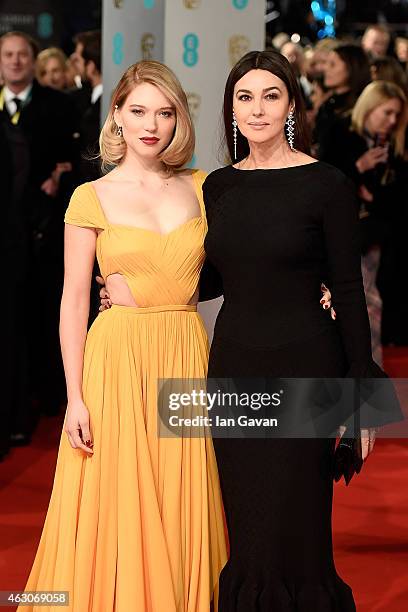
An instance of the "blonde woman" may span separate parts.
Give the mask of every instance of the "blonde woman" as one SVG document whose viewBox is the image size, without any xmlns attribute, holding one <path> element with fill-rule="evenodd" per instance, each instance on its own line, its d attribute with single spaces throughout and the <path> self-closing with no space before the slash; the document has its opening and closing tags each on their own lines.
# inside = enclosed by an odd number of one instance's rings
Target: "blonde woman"
<svg viewBox="0 0 408 612">
<path fill-rule="evenodd" d="M 307 70 L 307 75 L 310 81 L 320 76 L 323 76 L 325 71 L 330 52 L 340 45 L 338 40 L 330 38 L 326 38 L 321 40 L 320 40 L 315 44 L 310 53 L 307 54 L 308 63 Z"/>
<path fill-rule="evenodd" d="M 67 385 L 68 403 L 49 509 L 34 564 L 25 591 L 69 591 L 69 610 L 73 612 L 208 612 L 226 556 L 219 483 L 211 439 L 165 438 L 158 437 L 157 380 L 169 378 L 206 378 L 208 351 L 206 332 L 196 309 L 199 277 L 204 259 L 203 243 L 207 227 L 201 187 L 206 174 L 199 170 L 181 170 L 194 153 L 194 135 L 185 94 L 173 72 L 156 61 L 143 61 L 127 69 L 113 93 L 109 114 L 101 132 L 100 147 L 104 167 L 112 170 L 99 180 L 79 186 L 73 194 L 65 219 L 65 277 L 61 308 L 60 336 Z M 113 305 L 99 316 L 87 334 L 90 285 L 95 252 Z M 32 604 L 21 609 L 43 609 Z"/>
<path fill-rule="evenodd" d="M 68 87 L 67 80 L 67 58 L 61 49 L 54 47 L 50 47 L 40 52 L 37 58 L 36 65 L 36 76 L 41 85 L 50 87 L 59 90 L 63 90 Z"/>
<path fill-rule="evenodd" d="M 372 346 L 374 358 L 381 366 L 382 360 L 381 334 L 384 342 L 403 343 L 408 340 L 404 310 L 408 295 L 400 295 L 397 301 L 392 293 L 399 282 L 400 274 L 405 274 L 407 262 L 405 251 L 405 237 L 401 231 L 407 224 L 406 199 L 406 162 L 404 162 L 405 136 L 407 121 L 407 98 L 402 89 L 395 83 L 377 80 L 367 86 L 358 99 L 351 114 L 338 123 L 324 160 L 338 167 L 354 181 L 359 192 L 360 206 L 360 222 L 362 241 L 362 268 L 372 335 Z M 403 286 L 400 291 L 407 293 Z M 381 297 L 377 287 L 381 288 Z"/>
</svg>

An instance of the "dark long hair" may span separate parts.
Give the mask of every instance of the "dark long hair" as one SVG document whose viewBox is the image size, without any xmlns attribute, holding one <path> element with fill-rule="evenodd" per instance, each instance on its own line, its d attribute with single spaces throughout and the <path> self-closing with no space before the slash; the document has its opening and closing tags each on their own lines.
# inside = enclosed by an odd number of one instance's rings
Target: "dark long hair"
<svg viewBox="0 0 408 612">
<path fill-rule="evenodd" d="M 378 80 L 391 82 L 399 86 L 408 97 L 408 73 L 404 70 L 399 62 L 393 57 L 380 57 L 382 58 L 377 58 L 371 61 L 371 68 L 375 68 L 375 73 L 374 80 Z"/>
<path fill-rule="evenodd" d="M 345 44 L 337 47 L 333 50 L 347 66 L 349 78 L 348 82 L 349 92 L 341 111 L 346 111 L 351 109 L 364 89 L 372 81 L 369 61 L 368 57 L 362 48 L 353 44 Z"/>
<path fill-rule="evenodd" d="M 295 108 L 295 134 L 294 145 L 297 150 L 308 153 L 310 149 L 310 138 L 306 118 L 304 101 L 294 72 L 288 60 L 276 50 L 268 50 L 264 51 L 252 51 L 243 56 L 232 69 L 228 77 L 225 88 L 223 111 L 225 134 L 225 140 L 231 160 L 234 160 L 234 144 L 232 123 L 233 117 L 233 100 L 234 86 L 245 74 L 254 69 L 262 69 L 270 72 L 282 80 L 287 88 L 289 100 L 294 102 Z M 249 147 L 248 140 L 238 130 L 237 137 L 237 161 L 241 160 L 249 154 Z"/>
</svg>

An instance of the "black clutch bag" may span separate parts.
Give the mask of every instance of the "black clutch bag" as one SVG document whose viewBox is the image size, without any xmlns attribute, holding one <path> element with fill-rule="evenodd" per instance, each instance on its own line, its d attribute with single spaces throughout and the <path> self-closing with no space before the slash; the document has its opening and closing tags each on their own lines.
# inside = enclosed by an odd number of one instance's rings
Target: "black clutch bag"
<svg viewBox="0 0 408 612">
<path fill-rule="evenodd" d="M 336 448 L 334 455 L 334 479 L 337 483 L 343 475 L 346 485 L 348 485 L 354 474 L 360 472 L 363 464 L 362 453 L 361 438 L 346 438 L 343 436 L 340 440 Z"/>
</svg>

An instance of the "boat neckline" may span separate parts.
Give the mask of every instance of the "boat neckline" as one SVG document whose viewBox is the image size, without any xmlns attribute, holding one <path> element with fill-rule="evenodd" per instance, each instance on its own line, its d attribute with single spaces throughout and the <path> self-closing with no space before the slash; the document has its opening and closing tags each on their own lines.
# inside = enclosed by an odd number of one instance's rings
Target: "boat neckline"
<svg viewBox="0 0 408 612">
<path fill-rule="evenodd" d="M 231 168 L 234 171 L 243 173 L 250 172 L 258 172 L 278 171 L 291 170 L 303 168 L 315 165 L 319 165 L 322 163 L 320 160 L 316 160 L 316 161 L 305 164 L 301 164 L 293 166 L 270 168 L 263 168 L 243 169 L 235 168 L 232 164 L 227 167 Z"/>
</svg>

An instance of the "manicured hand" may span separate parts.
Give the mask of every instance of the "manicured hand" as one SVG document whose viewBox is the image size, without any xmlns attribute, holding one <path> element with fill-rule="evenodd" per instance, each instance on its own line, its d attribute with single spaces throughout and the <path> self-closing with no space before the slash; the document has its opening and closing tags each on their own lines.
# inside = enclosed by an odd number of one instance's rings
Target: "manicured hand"
<svg viewBox="0 0 408 612">
<path fill-rule="evenodd" d="M 331 293 L 329 289 L 323 284 L 325 283 L 321 283 L 321 290 L 323 294 L 323 296 L 319 303 L 321 303 L 324 310 L 328 310 L 330 307 L 331 311 L 331 316 L 334 321 L 336 318 L 336 313 L 333 307 L 331 307 Z"/>
<path fill-rule="evenodd" d="M 110 296 L 105 286 L 105 282 L 103 278 L 99 276 L 96 276 L 96 280 L 99 285 L 101 285 L 101 288 L 99 292 L 101 304 L 99 307 L 99 311 L 102 312 L 105 310 L 110 308 L 112 304 L 110 298 Z"/>
<path fill-rule="evenodd" d="M 376 428 L 369 428 L 367 429 L 362 429 L 361 432 L 362 456 L 363 460 L 366 460 L 369 455 L 373 450 L 375 442 L 376 436 Z"/>
<path fill-rule="evenodd" d="M 383 163 L 387 162 L 388 158 L 388 146 L 378 146 L 370 149 L 363 154 L 356 162 L 356 166 L 358 170 L 361 174 L 376 167 L 379 163 Z"/>
<path fill-rule="evenodd" d="M 66 432 L 72 448 L 79 448 L 91 456 L 93 453 L 93 442 L 90 430 L 90 421 L 88 409 L 82 401 L 78 401 L 76 402 L 68 402 L 64 431 Z"/>
</svg>

